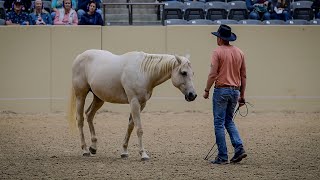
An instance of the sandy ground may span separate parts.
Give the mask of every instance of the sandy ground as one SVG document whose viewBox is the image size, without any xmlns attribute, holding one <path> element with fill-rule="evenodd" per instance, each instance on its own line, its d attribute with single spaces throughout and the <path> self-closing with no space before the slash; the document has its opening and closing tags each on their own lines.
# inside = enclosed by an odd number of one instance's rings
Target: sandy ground
<svg viewBox="0 0 320 180">
<path fill-rule="evenodd" d="M 97 155 L 93 157 L 82 157 L 78 135 L 69 132 L 67 120 L 64 113 L 38 114 L 19 114 L 6 111 L 0 113 L 0 179 L 215 179 L 219 178 L 228 179 L 320 179 L 320 113 L 296 113 L 292 112 L 268 113 L 251 113 L 246 117 L 237 116 L 235 120 L 241 134 L 248 156 L 240 164 L 213 165 L 203 159 L 214 142 L 212 117 L 211 112 L 186 112 L 182 113 L 168 112 L 144 112 L 142 115 L 144 131 L 143 142 L 151 158 L 148 162 L 142 162 L 138 153 L 137 138 L 134 130 L 129 145 L 129 159 L 120 159 L 121 146 L 127 127 L 128 115 L 124 113 L 104 112 L 98 113 L 95 120 L 98 142 L 98 148 Z M 91 143 L 87 123 L 85 129 L 87 144 Z M 228 140 L 229 153 L 231 158 L 233 154 L 233 150 Z"/>
</svg>

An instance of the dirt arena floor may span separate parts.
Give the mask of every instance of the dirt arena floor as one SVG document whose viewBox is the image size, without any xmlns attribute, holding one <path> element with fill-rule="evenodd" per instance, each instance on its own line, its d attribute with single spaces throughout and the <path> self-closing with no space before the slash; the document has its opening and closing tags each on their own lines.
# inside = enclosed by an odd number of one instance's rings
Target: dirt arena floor
<svg viewBox="0 0 320 180">
<path fill-rule="evenodd" d="M 320 179 L 320 113 L 300 113 L 290 112 L 268 113 L 258 113 L 250 112 L 247 117 L 236 116 L 236 122 L 244 142 L 248 157 L 238 164 L 218 165 L 213 165 L 203 159 L 214 142 L 212 117 L 211 112 L 186 112 L 182 113 L 168 112 L 143 112 L 142 117 L 144 131 L 143 142 L 151 157 L 150 161 L 142 162 L 138 153 L 137 138 L 134 130 L 129 145 L 129 156 L 126 160 L 119 157 L 128 122 L 128 114 L 111 112 L 101 112 L 97 114 L 95 121 L 98 143 L 97 155 L 93 157 L 82 157 L 78 135 L 69 132 L 68 124 L 64 113 L 36 114 L 23 113 L 19 114 L 4 110 L 0 115 L 0 179 L 167 179 L 250 179 Z M 88 144 L 90 139 L 87 123 L 85 126 L 86 139 Z M 229 153 L 231 158 L 233 154 L 233 150 L 228 140 Z"/>
</svg>

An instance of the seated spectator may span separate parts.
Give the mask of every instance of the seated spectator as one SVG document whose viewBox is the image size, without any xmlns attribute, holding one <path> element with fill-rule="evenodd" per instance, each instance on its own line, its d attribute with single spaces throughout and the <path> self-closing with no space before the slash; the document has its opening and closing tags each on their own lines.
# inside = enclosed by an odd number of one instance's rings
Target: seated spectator
<svg viewBox="0 0 320 180">
<path fill-rule="evenodd" d="M 54 25 L 77 25 L 78 23 L 78 19 L 76 11 L 73 8 L 72 10 L 71 0 L 64 0 L 63 3 L 63 8 L 58 9 L 56 12 L 56 14 L 54 20 Z"/>
<path fill-rule="evenodd" d="M 77 14 L 78 12 L 78 18 L 81 19 L 82 15 L 86 14 L 85 13 L 89 11 L 89 5 L 87 5 L 91 2 L 96 2 L 96 12 L 98 12 L 102 17 L 103 15 L 103 13 L 101 9 L 100 8 L 100 0 L 78 0 L 78 9 Z"/>
<path fill-rule="evenodd" d="M 31 3 L 32 5 L 31 0 L 21 0 L 22 10 L 23 11 L 29 13 L 30 11 L 31 5 Z M 13 9 L 14 4 L 14 0 L 5 0 L 4 4 L 4 8 L 5 8 L 7 12 L 10 11 L 14 10 Z"/>
<path fill-rule="evenodd" d="M 53 20 L 55 18 L 56 12 L 59 9 L 63 8 L 63 0 L 52 0 L 51 3 L 51 7 L 53 11 L 51 14 Z M 77 8 L 77 4 L 76 0 L 72 0 L 71 3 L 72 3 L 71 5 L 73 6 L 71 6 L 75 11 Z"/>
<path fill-rule="evenodd" d="M 316 19 L 320 19 L 320 11 L 319 13 L 320 5 L 320 0 L 314 0 L 312 5 L 312 9 L 315 9 L 315 17 Z"/>
<path fill-rule="evenodd" d="M 277 19 L 286 21 L 290 19 L 291 18 L 290 11 L 290 0 L 272 0 L 271 5 L 271 13 L 272 11 L 271 18 L 273 19 Z"/>
<path fill-rule="evenodd" d="M 15 0 L 13 6 L 13 10 L 7 13 L 6 16 L 6 25 L 27 25 L 31 24 L 30 21 L 30 17 L 27 13 L 22 11 L 22 5 L 23 7 L 21 0 Z"/>
<path fill-rule="evenodd" d="M 269 4 L 268 0 L 246 0 L 246 4 L 247 8 L 250 12 L 249 17 L 249 19 L 264 20 L 269 20 L 271 19 L 269 11 Z"/>
<path fill-rule="evenodd" d="M 30 14 L 31 20 L 32 25 L 52 25 L 52 19 L 50 14 L 43 8 L 43 4 L 42 0 L 35 0 L 34 5 L 34 12 Z"/>
<path fill-rule="evenodd" d="M 102 15 L 97 12 L 96 11 L 96 5 L 97 3 L 93 1 L 92 1 L 88 3 L 89 11 L 81 16 L 80 23 L 78 24 L 83 25 L 99 25 L 103 26 L 104 23 L 101 16 Z"/>
</svg>

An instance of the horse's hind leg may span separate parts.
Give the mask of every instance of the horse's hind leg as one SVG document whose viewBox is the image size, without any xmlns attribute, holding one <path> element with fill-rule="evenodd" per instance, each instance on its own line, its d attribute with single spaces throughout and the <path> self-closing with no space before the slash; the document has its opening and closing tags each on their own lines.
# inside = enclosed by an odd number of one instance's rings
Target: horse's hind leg
<svg viewBox="0 0 320 180">
<path fill-rule="evenodd" d="M 133 119 L 131 114 L 130 114 L 128 127 L 127 132 L 125 138 L 123 142 L 123 151 L 121 155 L 122 158 L 124 158 L 128 157 L 128 151 L 127 149 L 129 140 L 132 132 L 134 128 L 134 124 Z M 145 103 L 141 105 L 141 107 L 140 111 L 142 111 L 144 109 L 145 105 Z"/>
<path fill-rule="evenodd" d="M 86 97 L 88 92 L 86 90 L 85 93 L 76 93 L 76 102 L 77 112 L 76 119 L 77 119 L 80 136 L 81 142 L 81 147 L 83 151 L 83 156 L 90 156 L 90 153 L 87 148 L 85 141 L 83 129 L 84 121 L 84 115 L 83 117 L 84 110 L 84 106 Z"/>
<path fill-rule="evenodd" d="M 91 104 L 86 111 L 87 120 L 89 128 L 91 135 L 91 140 L 92 144 L 89 149 L 89 150 L 91 153 L 92 154 L 96 154 L 97 146 L 97 140 L 93 123 L 94 116 L 98 109 L 100 109 L 104 103 L 104 102 L 95 95 L 94 96 L 93 100 Z"/>
</svg>

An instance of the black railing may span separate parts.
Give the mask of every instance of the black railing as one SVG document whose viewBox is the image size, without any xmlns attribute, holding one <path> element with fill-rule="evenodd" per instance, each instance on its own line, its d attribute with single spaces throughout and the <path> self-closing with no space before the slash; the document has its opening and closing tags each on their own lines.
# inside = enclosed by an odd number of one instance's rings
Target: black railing
<svg viewBox="0 0 320 180">
<path fill-rule="evenodd" d="M 161 11 L 162 13 L 164 8 L 165 3 L 131 3 L 127 1 L 129 3 L 102 3 L 103 7 L 103 12 L 104 20 L 106 19 L 106 15 L 105 10 L 107 5 L 127 5 L 129 18 L 128 21 L 130 26 L 131 25 L 133 24 L 133 6 L 144 5 L 158 6 L 157 7 L 157 17 L 159 21 L 161 19 L 161 24 L 164 25 L 164 20 L 160 15 Z"/>
</svg>

